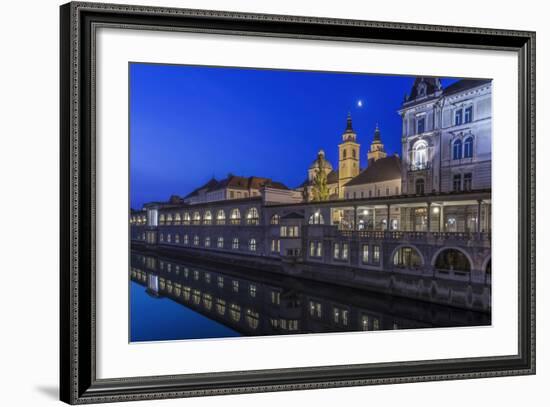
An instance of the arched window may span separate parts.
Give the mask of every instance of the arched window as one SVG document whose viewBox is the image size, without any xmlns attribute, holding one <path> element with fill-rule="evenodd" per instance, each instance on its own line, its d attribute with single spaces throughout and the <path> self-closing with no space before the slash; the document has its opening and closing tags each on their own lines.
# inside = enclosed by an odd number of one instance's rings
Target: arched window
<svg viewBox="0 0 550 407">
<path fill-rule="evenodd" d="M 212 215 L 211 211 L 207 210 L 204 215 L 204 224 L 207 225 L 211 225 L 212 223 Z"/>
<path fill-rule="evenodd" d="M 252 225 L 258 225 L 259 223 L 259 216 L 257 208 L 253 207 L 249 209 L 246 216 L 246 220 L 247 224 Z"/>
<path fill-rule="evenodd" d="M 347 156 L 347 151 L 345 148 L 343 151 L 343 158 L 345 159 Z"/>
<path fill-rule="evenodd" d="M 352 156 L 355 160 L 356 156 L 356 150 L 354 149 L 352 149 Z"/>
<path fill-rule="evenodd" d="M 172 214 L 168 214 L 166 219 L 166 223 L 169 225 L 172 224 L 173 219 Z"/>
<path fill-rule="evenodd" d="M 427 155 L 427 143 L 422 140 L 417 142 L 414 146 L 413 151 L 413 164 L 416 169 L 422 169 L 427 167 L 428 158 Z"/>
<path fill-rule="evenodd" d="M 181 215 L 180 213 L 176 213 L 174 219 L 176 225 L 182 224 L 181 223 Z"/>
<path fill-rule="evenodd" d="M 471 268 L 470 262 L 467 257 L 464 253 L 456 249 L 446 249 L 441 251 L 437 257 L 435 263 L 435 267 L 440 270 L 466 272 L 470 272 Z"/>
<path fill-rule="evenodd" d="M 220 209 L 217 213 L 217 224 L 221 225 L 225 224 L 226 218 L 225 211 L 222 209 Z"/>
<path fill-rule="evenodd" d="M 317 211 L 310 215 L 309 220 L 309 224 L 324 224 L 324 219 L 320 211 Z"/>
<path fill-rule="evenodd" d="M 201 216 L 199 212 L 197 211 L 195 211 L 193 215 L 193 224 L 197 225 L 200 224 Z"/>
<path fill-rule="evenodd" d="M 191 218 L 190 219 L 190 214 L 187 212 L 185 212 L 183 216 L 183 224 L 187 224 L 186 225 L 190 224 Z"/>
<path fill-rule="evenodd" d="M 279 225 L 280 221 L 280 216 L 278 214 L 274 214 L 271 218 L 270 223 L 272 225 Z"/>
<path fill-rule="evenodd" d="M 160 225 L 164 225 L 166 221 L 165 216 L 164 214 L 160 214 L 159 219 L 159 223 Z"/>
<path fill-rule="evenodd" d="M 463 144 L 464 154 L 464 158 L 469 158 L 473 157 L 473 137 L 470 136 L 465 139 Z"/>
<path fill-rule="evenodd" d="M 241 216 L 240 212 L 238 208 L 235 208 L 231 210 L 230 219 L 230 223 L 233 224 L 240 224 L 241 222 Z"/>
<path fill-rule="evenodd" d="M 396 267 L 408 269 L 416 269 L 422 265 L 422 261 L 420 256 L 418 252 L 415 248 L 411 247 L 402 247 L 394 253 L 393 263 Z"/>
<path fill-rule="evenodd" d="M 416 194 L 419 195 L 423 195 L 425 190 L 425 183 L 424 179 L 420 178 L 421 179 L 417 179 L 415 185 Z"/>
<path fill-rule="evenodd" d="M 458 139 L 453 142 L 453 159 L 456 160 L 461 159 L 462 157 L 462 143 L 460 139 Z"/>
<path fill-rule="evenodd" d="M 252 238 L 251 238 L 248 243 L 249 251 L 256 251 L 257 243 L 256 244 L 256 239 Z"/>
</svg>

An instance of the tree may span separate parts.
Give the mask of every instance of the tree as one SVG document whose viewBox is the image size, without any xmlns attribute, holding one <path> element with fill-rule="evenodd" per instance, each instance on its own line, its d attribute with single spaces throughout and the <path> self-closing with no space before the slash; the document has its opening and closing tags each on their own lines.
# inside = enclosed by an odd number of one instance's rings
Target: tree
<svg viewBox="0 0 550 407">
<path fill-rule="evenodd" d="M 318 169 L 315 176 L 313 180 L 313 201 L 324 201 L 328 200 L 330 196 L 330 192 L 329 188 L 327 184 L 327 175 L 325 169 L 325 159 L 319 159 Z"/>
</svg>

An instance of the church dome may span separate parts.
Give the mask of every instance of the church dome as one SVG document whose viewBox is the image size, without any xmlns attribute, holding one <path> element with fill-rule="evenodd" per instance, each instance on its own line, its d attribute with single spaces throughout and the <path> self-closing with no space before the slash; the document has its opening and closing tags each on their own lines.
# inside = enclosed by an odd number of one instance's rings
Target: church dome
<svg viewBox="0 0 550 407">
<path fill-rule="evenodd" d="M 325 157 L 325 155 L 324 150 L 320 150 L 317 157 L 312 163 L 309 168 L 310 170 L 313 169 L 319 169 L 321 166 L 321 161 L 324 168 L 330 170 L 332 172 L 333 168 L 331 164 Z"/>
</svg>

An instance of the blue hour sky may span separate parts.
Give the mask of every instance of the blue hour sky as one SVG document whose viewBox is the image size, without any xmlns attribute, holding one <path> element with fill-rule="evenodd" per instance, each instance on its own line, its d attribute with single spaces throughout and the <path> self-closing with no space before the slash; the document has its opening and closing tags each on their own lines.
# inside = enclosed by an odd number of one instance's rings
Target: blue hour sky
<svg viewBox="0 0 550 407">
<path fill-rule="evenodd" d="M 401 120 L 397 112 L 405 94 L 410 92 L 415 77 L 359 74 L 250 69 L 132 63 L 130 67 L 130 196 L 132 208 L 139 208 L 146 202 L 167 200 L 172 193 L 183 196 L 213 177 L 220 179 L 231 173 L 236 175 L 268 177 L 295 188 L 307 177 L 307 169 L 320 149 L 324 149 L 328 159 L 337 168 L 338 148 L 349 111 L 352 115 L 354 129 L 361 147 L 361 167 L 366 166 L 366 156 L 377 122 L 388 154 L 400 153 Z M 442 79 L 443 86 L 449 86 L 455 79 Z"/>
</svg>

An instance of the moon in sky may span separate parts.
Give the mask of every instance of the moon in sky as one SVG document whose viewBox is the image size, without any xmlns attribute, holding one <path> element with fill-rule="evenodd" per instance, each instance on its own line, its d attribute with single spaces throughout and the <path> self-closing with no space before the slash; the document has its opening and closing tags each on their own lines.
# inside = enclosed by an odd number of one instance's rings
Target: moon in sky
<svg viewBox="0 0 550 407">
<path fill-rule="evenodd" d="M 361 108 L 362 106 L 363 108 L 363 102 L 362 100 L 358 100 L 357 103 L 357 107 Z"/>
</svg>

